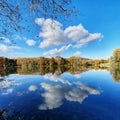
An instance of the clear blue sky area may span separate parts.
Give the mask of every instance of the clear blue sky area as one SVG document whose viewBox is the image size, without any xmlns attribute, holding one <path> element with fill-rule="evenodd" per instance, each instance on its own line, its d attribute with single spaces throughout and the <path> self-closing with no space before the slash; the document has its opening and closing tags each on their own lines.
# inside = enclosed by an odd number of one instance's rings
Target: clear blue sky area
<svg viewBox="0 0 120 120">
<path fill-rule="evenodd" d="M 116 48 L 120 48 L 120 1 L 118 0 L 91 0 L 93 1 L 87 0 L 73 0 L 73 3 L 80 12 L 80 14 L 76 16 L 72 16 L 68 19 L 64 21 L 63 20 L 63 19 L 54 20 L 54 22 L 51 27 L 51 22 L 52 22 L 51 18 L 34 18 L 34 21 L 29 21 L 29 25 L 32 22 L 33 22 L 30 27 L 30 28 L 32 32 L 28 33 L 29 32 L 19 33 L 15 33 L 9 38 L 5 36 L 0 36 L 0 38 L 3 38 L 3 41 L 0 41 L 0 56 L 8 57 L 12 58 L 17 57 L 37 57 L 41 56 L 48 57 L 54 57 L 58 55 L 63 56 L 61 57 L 79 56 L 91 58 L 109 58 L 112 54 L 113 50 Z M 10 40 L 14 40 L 17 44 L 12 44 Z"/>
</svg>

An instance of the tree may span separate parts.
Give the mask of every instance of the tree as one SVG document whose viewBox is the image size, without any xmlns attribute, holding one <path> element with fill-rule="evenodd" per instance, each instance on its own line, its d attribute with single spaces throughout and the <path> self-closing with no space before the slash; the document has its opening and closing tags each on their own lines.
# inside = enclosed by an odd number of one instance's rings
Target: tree
<svg viewBox="0 0 120 120">
<path fill-rule="evenodd" d="M 4 58 L 2 57 L 0 57 L 0 70 L 2 66 L 3 68 L 4 64 Z"/>
<path fill-rule="evenodd" d="M 116 48 L 113 53 L 113 55 L 115 62 L 120 62 L 120 48 Z"/>
<path fill-rule="evenodd" d="M 30 22 L 30 18 L 32 20 L 37 17 L 42 17 L 54 19 L 58 19 L 58 17 L 59 17 L 63 18 L 63 16 L 67 17 L 72 14 L 70 13 L 75 13 L 76 11 L 74 7 L 71 3 L 72 3 L 71 0 L 15 0 L 0 0 L 0 26 L 1 24 L 0 32 L 0 36 L 2 35 L 6 36 L 11 35 L 11 32 L 15 32 L 23 30 L 28 30 L 29 32 L 29 27 L 22 23 L 27 23 L 28 19 Z M 28 18 L 29 16 L 29 20 Z"/>
</svg>

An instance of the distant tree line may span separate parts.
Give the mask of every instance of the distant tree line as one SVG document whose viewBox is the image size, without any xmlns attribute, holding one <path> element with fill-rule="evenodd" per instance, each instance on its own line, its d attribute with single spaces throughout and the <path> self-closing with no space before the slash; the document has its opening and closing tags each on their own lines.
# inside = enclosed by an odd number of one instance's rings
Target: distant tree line
<svg viewBox="0 0 120 120">
<path fill-rule="evenodd" d="M 105 69 L 110 70 L 111 74 L 112 74 L 113 78 L 116 82 L 119 82 L 120 80 L 120 49 L 115 49 L 117 50 L 114 50 L 112 57 L 111 57 L 108 59 L 90 59 L 86 58 L 78 57 L 73 56 L 69 58 L 63 58 L 59 56 L 57 56 L 53 58 L 38 57 L 34 58 L 18 58 L 12 59 L 1 57 L 0 58 L 0 76 L 4 76 L 12 73 L 25 74 L 38 74 L 43 75 L 47 73 L 50 73 L 59 75 L 63 73 L 64 72 L 68 72 L 72 74 L 79 74 L 83 72 L 87 71 L 91 69 L 99 70 L 100 69 Z"/>
<path fill-rule="evenodd" d="M 60 75 L 61 72 L 68 71 L 69 71 L 73 73 L 77 71 L 85 71 L 87 67 L 88 68 L 97 69 L 106 67 L 105 64 L 108 63 L 108 60 L 100 60 L 96 59 L 94 60 L 86 58 L 78 57 L 73 56 L 69 58 L 63 58 L 59 56 L 55 56 L 57 57 L 47 58 L 43 57 L 29 58 L 21 58 L 11 59 L 0 57 L 0 72 L 2 75 L 6 71 L 8 75 L 10 71 L 11 72 L 16 71 L 17 73 L 21 73 L 21 74 L 25 73 L 26 74 L 30 74 L 35 73 L 39 71 L 41 75 L 42 74 L 49 73 L 49 72 L 53 73 L 57 70 Z"/>
<path fill-rule="evenodd" d="M 108 60 L 106 60 L 100 59 L 102 60 L 96 59 L 94 60 L 86 58 L 78 57 L 73 56 L 69 58 L 63 58 L 59 56 L 54 57 L 56 58 L 51 57 L 53 58 L 38 57 L 34 58 L 22 58 L 10 59 L 2 57 L 0 57 L 0 67 L 4 67 L 4 69 L 8 68 L 9 67 L 13 67 L 17 66 L 18 67 L 22 67 L 27 66 L 27 68 L 36 67 L 34 66 L 39 67 L 51 67 L 55 66 L 53 67 L 60 66 L 69 66 L 67 67 L 72 66 L 100 66 L 102 64 L 108 63 Z"/>
</svg>

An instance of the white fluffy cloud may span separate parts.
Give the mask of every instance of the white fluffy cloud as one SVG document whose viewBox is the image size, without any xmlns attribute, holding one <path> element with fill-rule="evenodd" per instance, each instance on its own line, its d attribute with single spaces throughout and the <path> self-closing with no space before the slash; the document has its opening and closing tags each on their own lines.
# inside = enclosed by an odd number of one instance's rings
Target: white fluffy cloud
<svg viewBox="0 0 120 120">
<path fill-rule="evenodd" d="M 39 110 L 44 110 L 57 108 L 63 104 L 62 101 L 63 97 L 64 99 L 63 92 L 64 94 L 64 89 L 61 88 L 63 87 L 59 85 L 55 85 L 46 83 L 41 83 L 41 87 L 45 90 L 45 93 L 44 93 L 40 96 L 44 97 L 44 101 L 45 99 L 44 103 L 39 106 Z"/>
<path fill-rule="evenodd" d="M 69 45 L 65 46 L 64 46 L 59 49 L 56 48 L 44 53 L 43 55 L 47 57 L 52 57 L 60 55 L 62 52 L 66 50 L 72 46 L 70 43 Z"/>
<path fill-rule="evenodd" d="M 37 86 L 33 85 L 29 86 L 28 90 L 31 91 L 36 91 L 37 90 Z"/>
<path fill-rule="evenodd" d="M 76 87 L 75 85 L 74 87 L 69 85 L 67 86 L 65 85 L 45 83 L 41 83 L 41 86 L 44 90 L 45 92 L 40 96 L 44 97 L 44 103 L 43 103 L 39 106 L 39 110 L 53 109 L 56 108 L 60 107 L 63 103 L 63 99 L 65 99 L 69 101 L 77 102 L 82 103 L 85 99 L 86 97 L 87 99 L 88 95 L 93 94 L 95 95 L 100 94 L 100 91 L 96 89 L 89 86 L 87 86 L 79 82 L 80 83 L 75 83 Z"/>
<path fill-rule="evenodd" d="M 35 23 L 39 25 L 40 27 L 41 25 L 41 30 L 43 30 L 39 33 L 39 37 L 42 37 L 43 39 L 44 40 L 40 43 L 39 47 L 41 48 L 45 48 L 50 47 L 67 44 L 72 44 L 74 47 L 79 48 L 88 43 L 95 40 L 100 39 L 104 36 L 100 33 L 89 33 L 88 30 L 85 29 L 82 25 L 83 24 L 80 24 L 76 26 L 70 26 L 65 29 L 62 29 L 62 24 L 59 22 L 51 19 L 37 18 L 35 21 Z M 56 51 L 55 49 L 54 51 Z"/>
<path fill-rule="evenodd" d="M 69 81 L 62 78 L 58 75 L 54 74 L 47 74 L 43 76 L 45 80 L 46 79 L 56 82 L 62 82 L 60 83 L 71 85 L 71 83 Z"/>
<path fill-rule="evenodd" d="M 26 42 L 27 45 L 30 46 L 34 46 L 36 43 L 37 42 L 31 39 L 29 41 L 29 38 Z"/>
<path fill-rule="evenodd" d="M 42 28 L 42 32 L 40 32 L 39 37 L 42 37 L 43 39 L 43 41 L 41 42 L 39 47 L 42 48 L 51 47 L 59 45 L 63 43 L 65 43 L 66 39 L 65 38 L 64 31 L 62 29 L 62 24 L 56 21 L 51 19 L 37 18 L 35 21 L 35 23 L 41 26 Z"/>
<path fill-rule="evenodd" d="M 87 30 L 80 24 L 76 26 L 71 26 L 65 29 L 64 32 L 66 36 L 67 36 L 69 40 L 74 41 L 78 41 L 89 36 L 89 34 Z"/>
</svg>

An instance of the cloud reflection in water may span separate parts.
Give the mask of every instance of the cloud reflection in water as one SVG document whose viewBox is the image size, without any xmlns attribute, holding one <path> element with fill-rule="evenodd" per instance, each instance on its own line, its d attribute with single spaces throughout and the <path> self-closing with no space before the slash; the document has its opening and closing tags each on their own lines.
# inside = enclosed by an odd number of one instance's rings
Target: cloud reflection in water
<svg viewBox="0 0 120 120">
<path fill-rule="evenodd" d="M 88 95 L 92 94 L 96 95 L 100 94 L 100 90 L 98 90 L 89 86 L 86 85 L 80 82 L 73 83 L 73 85 L 69 85 L 68 83 L 67 85 L 61 84 L 63 85 L 54 83 L 52 84 L 43 82 L 42 84 L 41 82 L 41 87 L 43 88 L 45 92 L 41 94 L 44 99 L 44 103 L 43 103 L 39 106 L 39 110 L 43 110 L 52 109 L 60 107 L 63 103 L 63 99 L 68 100 L 66 101 L 70 101 L 82 103 L 85 99 L 86 97 L 87 99 Z"/>
<path fill-rule="evenodd" d="M 59 76 L 61 75 L 51 74 L 47 74 L 43 76 L 45 80 L 46 79 L 56 82 L 60 82 L 64 84 L 68 84 L 71 85 L 71 83 L 67 80 L 64 79 Z"/>
</svg>

